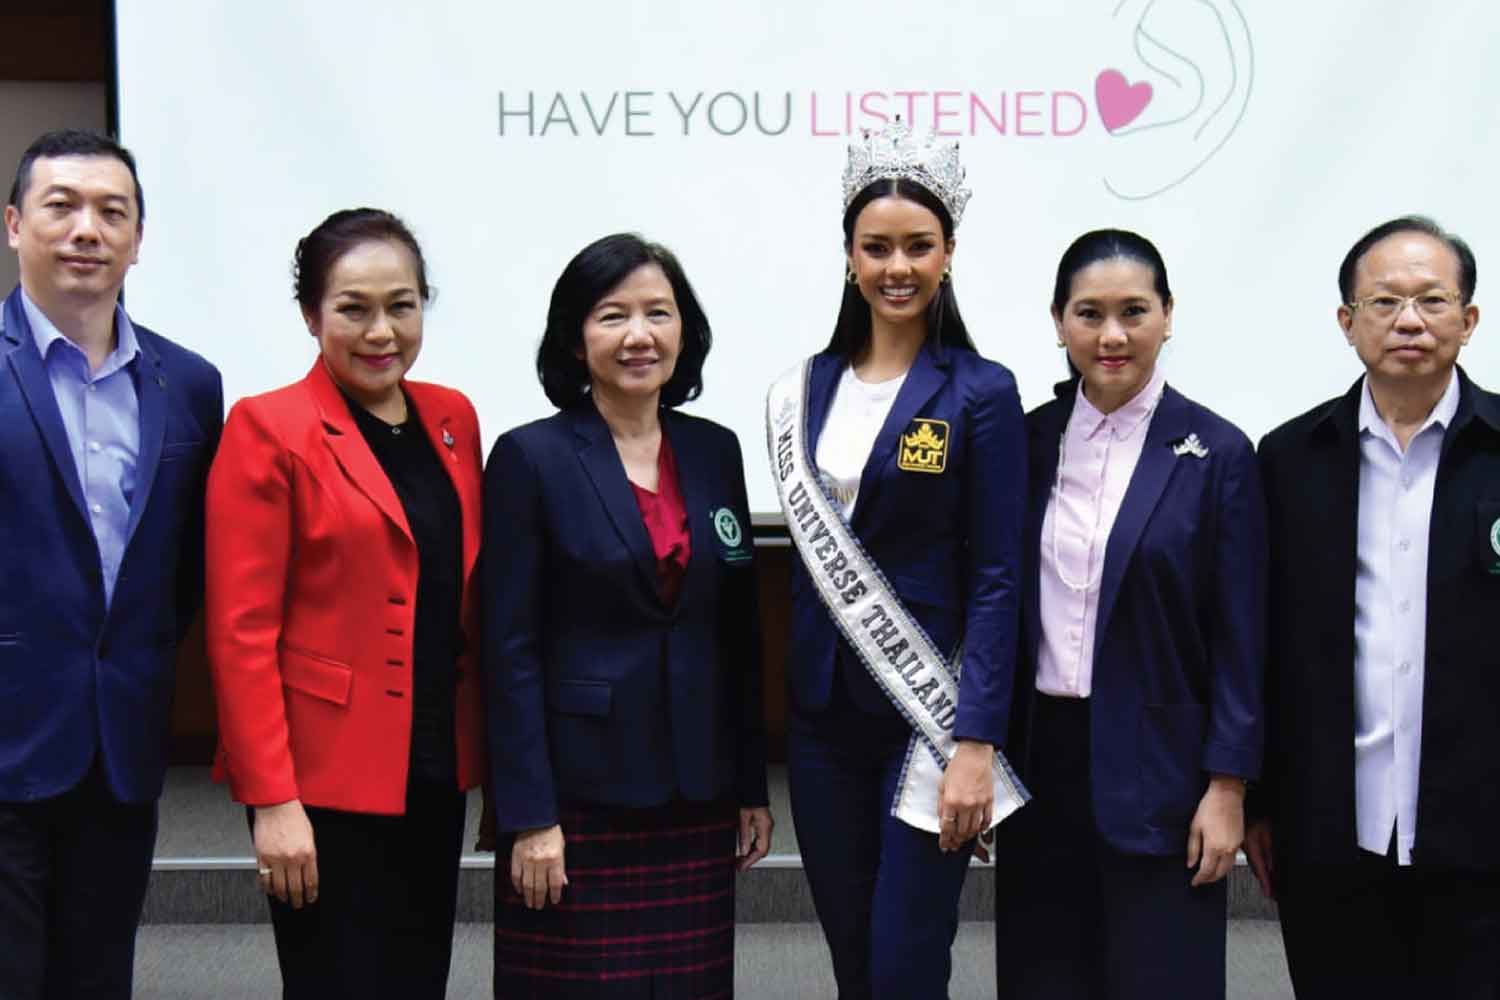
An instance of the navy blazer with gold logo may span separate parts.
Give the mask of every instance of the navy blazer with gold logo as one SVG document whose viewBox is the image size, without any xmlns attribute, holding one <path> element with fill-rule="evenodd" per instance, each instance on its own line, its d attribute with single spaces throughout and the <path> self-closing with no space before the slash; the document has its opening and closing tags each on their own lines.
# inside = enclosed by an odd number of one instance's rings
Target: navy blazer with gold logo
<svg viewBox="0 0 1500 1000">
<path fill-rule="evenodd" d="M 1016 646 L 1022 521 L 1026 492 L 1023 417 L 1014 378 L 1006 368 L 967 349 L 945 347 L 929 340 L 918 353 L 866 460 L 850 524 L 861 545 L 939 650 L 951 654 L 962 639 L 964 647 L 955 737 L 1002 744 L 1005 738 Z M 789 685 L 797 707 L 812 713 L 827 707 L 838 675 L 856 706 L 872 714 L 895 712 L 819 601 L 800 559 L 793 560 Z M 806 413 L 809 459 L 812 463 L 847 358 L 826 351 L 813 357 Z"/>
</svg>

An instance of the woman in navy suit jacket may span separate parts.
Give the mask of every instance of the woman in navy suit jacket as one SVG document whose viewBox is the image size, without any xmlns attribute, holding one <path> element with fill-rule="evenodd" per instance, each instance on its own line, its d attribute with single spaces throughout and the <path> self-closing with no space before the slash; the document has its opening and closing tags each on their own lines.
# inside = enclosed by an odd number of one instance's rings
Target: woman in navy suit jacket
<svg viewBox="0 0 1500 1000">
<path fill-rule="evenodd" d="M 740 448 L 732 431 L 674 409 L 701 392 L 701 370 L 711 342 L 707 321 L 680 266 L 667 249 L 624 234 L 603 238 L 578 253 L 557 281 L 537 362 L 543 386 L 560 412 L 502 435 L 486 466 L 485 654 L 500 874 L 496 881 L 495 993 L 497 997 L 730 996 L 733 982 L 734 876 L 769 851 L 772 823 L 767 804 L 757 593 Z"/>
<path fill-rule="evenodd" d="M 1059 264 L 1051 314 L 1075 377 L 1026 419 L 1030 473 L 1022 644 L 1008 749 L 1035 799 L 998 833 L 998 994 L 1010 998 L 1223 997 L 1225 986 L 1226 881 L 1242 839 L 1244 782 L 1258 776 L 1262 752 L 1265 541 L 1263 500 L 1252 445 L 1239 429 L 1168 387 L 1156 361 L 1170 334 L 1173 302 L 1164 263 L 1153 244 L 1134 233 L 1102 229 L 1075 240 Z"/>
<path fill-rule="evenodd" d="M 956 305 L 951 268 L 956 222 L 968 197 L 952 144 L 919 143 L 900 124 L 851 151 L 843 219 L 847 272 L 842 305 L 830 345 L 810 360 L 806 392 L 806 459 L 862 549 L 942 657 L 964 647 L 952 733 L 958 747 L 941 780 L 936 835 L 895 818 L 894 801 L 902 785 L 913 728 L 836 625 L 801 559 L 794 560 L 790 654 L 789 778 L 799 845 L 842 998 L 946 998 L 961 890 L 973 839 L 995 813 L 994 747 L 1004 741 L 1016 638 L 1024 480 L 1023 418 L 1014 378 L 1003 366 L 978 356 Z M 952 168 L 941 173 L 909 170 L 912 160 Z M 910 442 L 933 444 L 917 455 Z M 868 151 L 868 170 L 855 164 Z"/>
</svg>

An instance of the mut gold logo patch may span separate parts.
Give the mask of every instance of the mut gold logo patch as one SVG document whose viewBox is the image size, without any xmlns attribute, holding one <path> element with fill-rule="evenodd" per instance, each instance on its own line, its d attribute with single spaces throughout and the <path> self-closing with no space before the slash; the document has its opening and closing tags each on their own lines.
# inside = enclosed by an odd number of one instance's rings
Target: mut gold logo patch
<svg viewBox="0 0 1500 1000">
<path fill-rule="evenodd" d="M 949 426 L 946 421 L 928 418 L 916 418 L 909 426 L 908 431 L 901 436 L 898 458 L 898 468 L 907 471 L 942 473 L 946 465 Z"/>
</svg>

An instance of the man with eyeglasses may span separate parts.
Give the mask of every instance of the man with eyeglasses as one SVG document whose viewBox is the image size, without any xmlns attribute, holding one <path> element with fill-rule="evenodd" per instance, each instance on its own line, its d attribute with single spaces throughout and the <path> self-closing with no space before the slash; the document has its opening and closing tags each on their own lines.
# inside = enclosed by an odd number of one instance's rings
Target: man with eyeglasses
<svg viewBox="0 0 1500 1000">
<path fill-rule="evenodd" d="M 1277 898 L 1292 980 L 1299 998 L 1500 997 L 1500 657 L 1500 397 L 1476 386 L 1456 363 L 1478 322 L 1475 259 L 1465 242 L 1423 217 L 1402 217 L 1378 226 L 1355 243 L 1340 268 L 1338 322 L 1366 371 L 1349 391 L 1272 431 L 1259 445 L 1271 528 L 1266 779 L 1252 792 L 1246 850 L 1264 892 Z"/>
</svg>

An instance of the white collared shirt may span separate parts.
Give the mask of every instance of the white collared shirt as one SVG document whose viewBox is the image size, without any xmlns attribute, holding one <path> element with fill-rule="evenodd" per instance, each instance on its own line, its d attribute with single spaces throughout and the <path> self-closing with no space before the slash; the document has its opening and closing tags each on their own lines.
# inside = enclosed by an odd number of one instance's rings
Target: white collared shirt
<svg viewBox="0 0 1500 1000">
<path fill-rule="evenodd" d="M 1355 767 L 1358 846 L 1382 855 L 1388 850 L 1394 823 L 1399 864 L 1409 866 L 1416 828 L 1423 713 L 1429 533 L 1436 477 L 1443 437 L 1459 406 L 1457 374 L 1403 453 L 1394 434 L 1376 410 L 1367 379 L 1362 386 L 1359 419 L 1360 462 L 1355 622 Z"/>
<path fill-rule="evenodd" d="M 1055 485 L 1045 510 L 1041 536 L 1039 610 L 1042 629 L 1035 686 L 1048 695 L 1086 698 L 1091 695 L 1093 658 L 1103 563 L 1110 534 L 1143 449 L 1152 415 L 1165 389 L 1165 375 L 1159 366 L 1148 382 L 1132 399 L 1109 414 L 1101 413 L 1079 390 L 1066 428 Z"/>
</svg>

